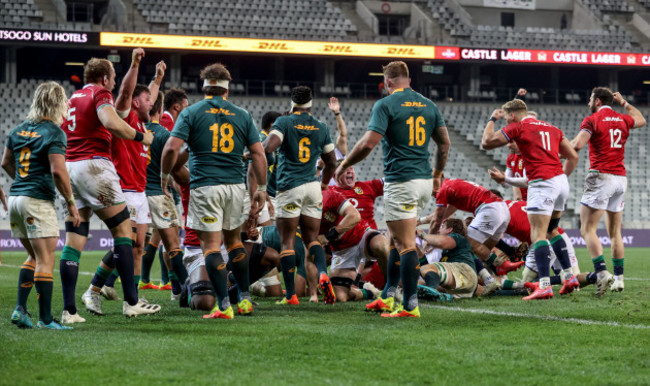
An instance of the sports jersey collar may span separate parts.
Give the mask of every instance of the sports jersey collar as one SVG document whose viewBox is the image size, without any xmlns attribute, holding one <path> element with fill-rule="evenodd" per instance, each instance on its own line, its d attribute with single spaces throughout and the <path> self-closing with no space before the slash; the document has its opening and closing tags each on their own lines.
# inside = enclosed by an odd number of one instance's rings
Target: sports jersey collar
<svg viewBox="0 0 650 386">
<path fill-rule="evenodd" d="M 527 115 L 526 117 L 522 118 L 520 122 L 522 122 L 527 119 L 534 119 L 534 117 Z"/>
<path fill-rule="evenodd" d="M 298 111 L 292 113 L 296 115 L 301 115 L 302 112 Z M 311 116 L 311 113 L 307 112 L 305 113 Z"/>
<path fill-rule="evenodd" d="M 174 123 L 174 119 L 172 115 L 172 114 L 167 111 L 165 111 L 164 110 L 163 115 L 168 115 L 172 122 L 173 123 Z"/>
<path fill-rule="evenodd" d="M 612 108 L 610 106 L 604 105 L 600 107 L 599 106 L 598 112 L 603 109 L 606 108 L 610 109 L 611 110 Z"/>
<path fill-rule="evenodd" d="M 410 90 L 410 88 L 408 87 L 406 88 L 401 88 L 394 90 L 391 94 L 391 95 L 398 92 L 404 92 L 406 90 Z"/>
<path fill-rule="evenodd" d="M 159 121 L 153 120 L 150 122 L 154 124 L 159 124 Z"/>
<path fill-rule="evenodd" d="M 213 99 L 213 96 L 209 95 L 208 95 L 203 99 Z M 225 101 L 226 99 L 227 98 L 222 96 L 221 98 Z"/>
</svg>

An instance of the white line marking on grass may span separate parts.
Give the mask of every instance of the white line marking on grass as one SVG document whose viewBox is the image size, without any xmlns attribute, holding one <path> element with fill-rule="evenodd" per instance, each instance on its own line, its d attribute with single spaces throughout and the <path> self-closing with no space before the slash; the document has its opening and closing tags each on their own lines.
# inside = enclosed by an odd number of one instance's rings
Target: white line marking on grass
<svg viewBox="0 0 650 386">
<path fill-rule="evenodd" d="M 648 278 L 640 278 L 628 277 L 624 277 L 624 280 L 637 281 L 649 281 L 650 279 Z"/>
<path fill-rule="evenodd" d="M 21 269 L 21 266 L 6 264 L 2 264 L 0 267 L 15 268 Z M 90 276 L 94 276 L 94 273 L 89 272 L 79 271 L 78 273 L 79 275 Z M 58 269 L 54 269 L 54 272 L 59 272 L 59 270 Z"/>
<path fill-rule="evenodd" d="M 432 305 L 422 305 L 426 308 L 432 308 L 451 311 L 466 312 L 470 313 L 481 314 L 527 318 L 570 323 L 574 323 L 588 325 L 598 325 L 618 327 L 623 327 L 637 329 L 650 329 L 650 325 L 635 324 L 637 325 L 614 322 L 599 321 L 586 319 L 568 318 L 540 315 L 488 310 L 467 308 Z"/>
</svg>

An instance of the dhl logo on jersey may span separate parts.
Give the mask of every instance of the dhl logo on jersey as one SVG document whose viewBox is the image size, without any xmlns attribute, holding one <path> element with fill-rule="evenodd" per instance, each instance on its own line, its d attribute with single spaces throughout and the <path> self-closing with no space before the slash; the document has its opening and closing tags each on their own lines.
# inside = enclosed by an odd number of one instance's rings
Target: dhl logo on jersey
<svg viewBox="0 0 650 386">
<path fill-rule="evenodd" d="M 408 102 L 405 102 L 400 106 L 405 107 L 426 107 L 427 105 L 420 102 L 412 102 L 406 101 Z"/>
<path fill-rule="evenodd" d="M 18 132 L 17 135 L 29 138 L 37 138 L 41 137 L 41 135 L 35 132 L 31 132 L 23 130 L 23 131 Z"/>
<path fill-rule="evenodd" d="M 205 111 L 205 113 L 212 114 L 219 114 L 224 115 L 233 116 L 237 115 L 235 113 L 231 113 L 229 110 L 221 108 L 212 108 L 210 109 Z"/>
<path fill-rule="evenodd" d="M 293 127 L 299 130 L 307 130 L 312 131 L 319 130 L 319 128 L 315 126 L 311 125 L 304 125 L 298 124 Z"/>
</svg>

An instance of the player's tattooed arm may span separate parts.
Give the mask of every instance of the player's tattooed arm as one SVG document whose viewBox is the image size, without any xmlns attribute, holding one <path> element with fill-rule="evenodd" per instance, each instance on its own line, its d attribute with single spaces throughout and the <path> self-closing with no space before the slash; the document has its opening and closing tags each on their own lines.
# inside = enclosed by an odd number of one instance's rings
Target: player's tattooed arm
<svg viewBox="0 0 650 386">
<path fill-rule="evenodd" d="M 441 177 L 443 171 L 446 165 L 448 157 L 450 146 L 450 142 L 447 127 L 443 126 L 434 129 L 432 133 L 432 138 L 437 145 L 437 149 L 435 159 L 435 165 L 434 177 L 438 178 Z M 440 175 L 435 175 L 437 171 Z"/>
<path fill-rule="evenodd" d="M 447 206 L 437 206 L 433 214 L 433 219 L 430 226 L 429 230 L 429 234 L 437 234 L 444 219 L 450 217 L 457 209 L 452 205 Z"/>
</svg>

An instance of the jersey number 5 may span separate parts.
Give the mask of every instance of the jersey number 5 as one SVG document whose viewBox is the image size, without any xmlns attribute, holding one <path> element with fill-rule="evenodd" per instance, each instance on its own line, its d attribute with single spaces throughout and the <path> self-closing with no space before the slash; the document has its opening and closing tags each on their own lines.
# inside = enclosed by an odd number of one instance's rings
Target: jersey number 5
<svg viewBox="0 0 650 386">
<path fill-rule="evenodd" d="M 415 117 L 412 116 L 407 119 L 406 123 L 409 125 L 409 146 L 413 146 L 415 144 L 418 146 L 422 146 L 426 140 L 426 133 L 424 127 L 425 123 L 425 119 L 421 116 Z"/>
<path fill-rule="evenodd" d="M 27 177 L 28 175 L 30 161 L 31 151 L 28 147 L 22 147 L 20 153 L 19 160 L 20 166 L 18 170 L 19 172 L 20 177 Z"/>
<path fill-rule="evenodd" d="M 76 110 L 76 107 L 72 107 L 74 108 L 69 108 L 67 112 L 67 120 L 70 121 L 67 128 L 70 131 L 74 131 L 76 128 L 76 118 L 74 114 Z"/>
<path fill-rule="evenodd" d="M 310 150 L 309 146 L 311 145 L 311 142 L 308 137 L 303 137 L 299 142 L 299 146 L 298 157 L 301 163 L 307 163 L 310 159 Z"/>
<path fill-rule="evenodd" d="M 231 123 L 224 123 L 220 125 L 216 123 L 212 125 L 211 124 L 210 129 L 213 133 L 212 138 L 212 152 L 217 152 L 230 153 L 234 148 L 234 139 L 233 141 L 234 129 Z"/>
</svg>

